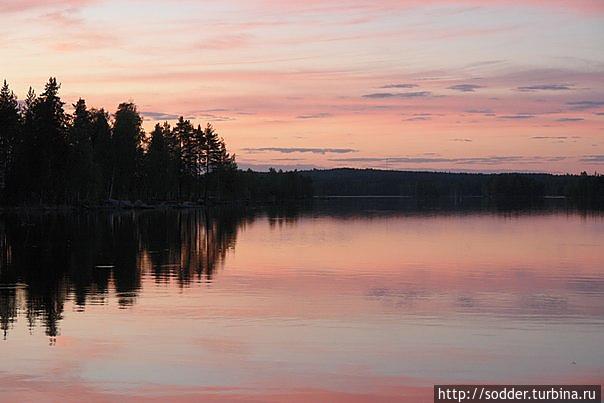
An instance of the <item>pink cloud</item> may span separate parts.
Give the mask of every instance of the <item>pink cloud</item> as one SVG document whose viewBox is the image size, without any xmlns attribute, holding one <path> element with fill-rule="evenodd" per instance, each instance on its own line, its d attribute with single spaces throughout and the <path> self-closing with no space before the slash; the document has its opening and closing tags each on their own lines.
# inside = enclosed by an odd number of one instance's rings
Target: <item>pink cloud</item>
<svg viewBox="0 0 604 403">
<path fill-rule="evenodd" d="M 534 0 L 520 1 L 498 0 L 487 2 L 483 0 L 461 0 L 457 1 L 445 0 L 383 0 L 378 2 L 370 0 L 307 0 L 303 2 L 293 1 L 288 2 L 277 0 L 259 0 L 266 8 L 286 9 L 292 11 L 307 13 L 340 11 L 349 10 L 368 12 L 382 12 L 434 5 L 472 6 L 489 7 L 524 7 L 529 6 L 545 8 L 560 12 L 569 11 L 584 13 L 604 13 L 604 3 L 600 0 Z"/>
<path fill-rule="evenodd" d="M 0 3 L 0 13 L 9 13 L 22 12 L 41 9 L 66 8 L 81 7 L 92 3 L 97 0 L 5 0 Z"/>
<path fill-rule="evenodd" d="M 195 48 L 199 49 L 212 50 L 223 50 L 236 49 L 241 48 L 247 46 L 250 42 L 250 36 L 242 34 L 236 34 L 232 35 L 224 35 L 212 37 L 207 38 L 200 42 L 195 45 Z"/>
</svg>

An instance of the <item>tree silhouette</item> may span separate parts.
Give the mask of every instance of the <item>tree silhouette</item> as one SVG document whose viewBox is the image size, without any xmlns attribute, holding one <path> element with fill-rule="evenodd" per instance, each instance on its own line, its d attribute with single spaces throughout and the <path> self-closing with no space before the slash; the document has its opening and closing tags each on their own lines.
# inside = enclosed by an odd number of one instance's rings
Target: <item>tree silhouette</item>
<svg viewBox="0 0 604 403">
<path fill-rule="evenodd" d="M 152 131 L 146 156 L 146 171 L 153 174 L 147 176 L 147 187 L 150 199 L 161 200 L 166 200 L 168 191 L 171 178 L 171 158 L 168 146 L 168 138 L 171 127 L 167 124 L 161 125 L 158 123 Z"/>
<path fill-rule="evenodd" d="M 33 104 L 32 111 L 32 129 L 35 147 L 34 158 L 38 157 L 37 161 L 32 159 L 33 172 L 31 172 L 34 182 L 32 187 L 41 201 L 48 201 L 52 203 L 60 203 L 65 201 L 66 175 L 67 135 L 67 117 L 64 110 L 64 103 L 58 95 L 60 87 L 55 78 L 51 77 L 45 86 L 45 90 Z"/>
<path fill-rule="evenodd" d="M 5 79 L 3 85 L 0 91 L 0 202 L 4 201 L 7 178 L 14 160 L 14 155 L 16 144 L 18 138 L 20 126 L 20 113 L 17 98 L 14 93 L 10 89 Z"/>
<path fill-rule="evenodd" d="M 142 127 L 142 119 L 133 103 L 129 102 L 120 104 L 115 115 L 115 121 L 113 131 L 113 141 L 115 160 L 110 187 L 109 197 L 127 198 L 135 184 L 135 180 L 141 178 L 137 174 L 139 171 L 143 150 L 142 145 L 144 133 Z"/>
<path fill-rule="evenodd" d="M 170 201 L 193 201 L 221 199 L 249 199 L 252 195 L 257 199 L 272 200 L 276 198 L 298 198 L 300 193 L 289 193 L 281 186 L 290 186 L 292 174 L 271 175 L 243 173 L 238 171 L 234 156 L 228 152 L 225 142 L 211 125 L 194 127 L 190 120 L 180 117 L 173 128 L 167 122 L 154 128 L 147 138 L 142 126 L 143 120 L 133 102 L 120 103 L 112 118 L 104 109 L 89 109 L 84 99 L 79 99 L 74 105 L 71 116 L 65 112 L 65 103 L 59 96 L 60 84 L 51 76 L 42 92 L 38 97 L 31 87 L 21 105 L 5 81 L 0 90 L 0 203 L 43 206 L 68 204 L 86 207 L 105 202 L 113 206 L 132 206 L 128 202 L 142 199 L 155 202 Z M 308 186 L 305 191 L 306 196 L 312 194 Z M 268 181 L 270 186 L 257 186 Z M 305 182 L 296 174 L 296 181 Z"/>
<path fill-rule="evenodd" d="M 92 142 L 92 132 L 93 124 L 90 112 L 88 111 L 84 100 L 80 99 L 74 106 L 75 110 L 73 117 L 73 121 L 68 132 L 69 158 L 68 168 L 69 184 L 69 194 L 75 197 L 75 202 L 79 203 L 82 199 L 89 200 L 95 190 L 94 187 L 94 166 Z"/>
<path fill-rule="evenodd" d="M 112 133 L 108 113 L 101 109 L 98 110 L 94 109 L 90 112 L 91 124 L 91 140 L 93 152 L 94 181 L 95 187 L 94 194 L 96 198 L 103 199 L 109 198 L 110 191 L 114 170 L 114 159 Z"/>
</svg>

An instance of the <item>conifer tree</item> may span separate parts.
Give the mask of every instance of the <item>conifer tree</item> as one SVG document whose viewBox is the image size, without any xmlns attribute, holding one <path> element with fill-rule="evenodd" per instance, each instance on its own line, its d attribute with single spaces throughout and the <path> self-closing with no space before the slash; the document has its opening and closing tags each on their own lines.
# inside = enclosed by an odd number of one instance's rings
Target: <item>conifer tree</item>
<svg viewBox="0 0 604 403">
<path fill-rule="evenodd" d="M 90 113 L 91 123 L 91 140 L 93 152 L 94 179 L 95 189 L 94 194 L 101 199 L 108 199 L 110 188 L 114 167 L 114 156 L 112 138 L 112 130 L 110 124 L 108 113 L 103 109 L 92 109 Z"/>
<path fill-rule="evenodd" d="M 0 202 L 5 200 L 6 196 L 6 186 L 8 177 L 13 167 L 16 147 L 19 136 L 20 124 L 20 113 L 17 98 L 5 80 L 0 91 Z"/>
<path fill-rule="evenodd" d="M 58 94 L 60 86 L 55 78 L 51 77 L 45 87 L 45 91 L 32 103 L 32 130 L 34 141 L 34 145 L 37 149 L 31 157 L 30 161 L 33 168 L 33 189 L 41 202 L 57 203 L 64 202 L 66 197 L 66 182 L 65 178 L 66 170 L 67 138 L 67 117 L 64 110 L 64 103 L 60 98 Z M 38 157 L 38 162 L 34 159 Z"/>
<path fill-rule="evenodd" d="M 89 112 L 83 99 L 79 99 L 77 103 L 73 105 L 75 109 L 71 126 L 69 127 L 68 136 L 69 153 L 68 180 L 71 200 L 78 202 L 88 199 L 93 189 L 94 170 L 93 161 L 92 136 L 92 121 L 90 112 Z"/>
<path fill-rule="evenodd" d="M 133 103 L 129 102 L 120 104 L 115 115 L 115 120 L 113 132 L 113 141 L 115 160 L 114 171 L 112 177 L 110 188 L 110 197 L 116 197 L 125 199 L 133 197 L 135 194 L 136 179 L 140 179 L 140 168 L 143 151 L 142 145 L 144 133 L 142 127 L 142 119 L 136 107 Z"/>
</svg>

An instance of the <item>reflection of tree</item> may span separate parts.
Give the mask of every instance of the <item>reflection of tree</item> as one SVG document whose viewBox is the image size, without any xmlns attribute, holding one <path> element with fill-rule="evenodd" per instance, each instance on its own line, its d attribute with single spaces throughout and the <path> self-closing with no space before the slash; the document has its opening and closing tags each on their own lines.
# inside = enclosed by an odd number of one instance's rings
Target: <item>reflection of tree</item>
<svg viewBox="0 0 604 403">
<path fill-rule="evenodd" d="M 191 281 L 204 279 L 211 280 L 216 267 L 223 263 L 227 250 L 234 247 L 238 229 L 243 223 L 243 216 L 231 210 L 215 210 L 209 211 L 191 210 L 178 213 L 167 211 L 151 216 L 141 217 L 141 232 L 145 234 L 143 248 L 148 259 L 148 265 L 157 283 L 168 282 L 172 279 L 176 280 L 181 287 L 188 285 Z"/>
<path fill-rule="evenodd" d="M 196 280 L 211 281 L 215 271 L 224 261 L 227 251 L 234 247 L 238 229 L 244 222 L 243 215 L 232 211 L 164 210 L 144 212 L 105 212 L 101 213 L 10 215 L 0 218 L 0 324 L 5 336 L 20 313 L 26 317 L 31 328 L 42 323 L 52 343 L 59 332 L 58 324 L 63 316 L 65 301 L 72 300 L 82 311 L 88 303 L 105 303 L 110 290 L 114 290 L 120 306 L 126 307 L 134 304 L 142 286 L 142 277 L 146 271 L 158 283 L 176 281 L 181 288 Z"/>
</svg>

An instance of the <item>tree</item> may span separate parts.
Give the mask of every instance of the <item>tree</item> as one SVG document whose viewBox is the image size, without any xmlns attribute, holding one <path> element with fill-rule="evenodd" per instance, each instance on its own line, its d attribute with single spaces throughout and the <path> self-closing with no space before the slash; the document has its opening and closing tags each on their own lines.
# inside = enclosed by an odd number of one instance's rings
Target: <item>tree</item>
<svg viewBox="0 0 604 403">
<path fill-rule="evenodd" d="M 204 199 L 207 203 L 209 189 L 214 186 L 219 190 L 222 183 L 232 182 L 234 172 L 237 168 L 234 155 L 232 156 L 227 152 L 224 140 L 218 136 L 212 125 L 208 123 L 203 131 L 199 125 L 196 134 L 197 141 L 199 148 L 199 159 L 200 171 L 204 176 Z M 231 176 L 227 181 L 227 175 Z"/>
<path fill-rule="evenodd" d="M 203 131 L 198 126 L 200 149 L 200 153 L 199 158 L 202 171 L 206 175 L 210 173 L 212 169 L 219 165 L 220 157 L 220 140 L 212 125 L 208 123 Z"/>
<path fill-rule="evenodd" d="M 181 116 L 176 124 L 174 128 L 174 137 L 177 141 L 179 153 L 179 192 L 180 196 L 190 197 L 194 191 L 194 187 L 197 174 L 198 158 L 198 145 L 196 139 L 194 128 L 190 121 Z"/>
<path fill-rule="evenodd" d="M 20 115 L 18 102 L 14 92 L 10 90 L 5 79 L 3 85 L 0 91 L 0 201 L 5 200 L 5 194 L 7 178 L 13 166 L 16 146 L 19 134 L 20 124 Z"/>
<path fill-rule="evenodd" d="M 172 131 L 167 121 L 163 126 L 158 123 L 151 134 L 149 145 L 146 156 L 146 159 L 147 189 L 150 196 L 155 199 L 165 199 L 167 192 L 170 187 L 170 155 L 167 142 L 167 136 Z"/>
<path fill-rule="evenodd" d="M 14 143 L 12 149 L 14 154 L 12 158 L 12 166 L 8 174 L 6 187 L 10 196 L 11 202 L 30 201 L 34 199 L 33 195 L 35 186 L 38 186 L 34 179 L 37 172 L 36 168 L 39 163 L 37 141 L 34 131 L 34 109 L 38 99 L 33 89 L 30 87 L 26 97 L 20 109 L 21 122 L 18 137 L 14 139 Z"/>
<path fill-rule="evenodd" d="M 40 202 L 58 203 L 65 200 L 66 181 L 65 176 L 66 172 L 67 136 L 67 117 L 64 110 L 64 104 L 58 95 L 60 87 L 55 78 L 51 77 L 45 87 L 45 91 L 33 103 L 28 110 L 31 115 L 31 127 L 26 128 L 31 131 L 30 140 L 34 149 L 28 148 L 31 154 L 27 156 L 30 162 L 32 187 L 34 194 L 38 197 Z"/>
<path fill-rule="evenodd" d="M 93 125 L 90 112 L 87 109 L 84 99 L 79 99 L 77 103 L 73 105 L 75 109 L 73 117 L 73 121 L 68 132 L 69 157 L 68 176 L 70 195 L 72 199 L 78 202 L 84 199 L 88 199 L 93 189 L 94 169 L 93 160 L 92 137 L 92 129 Z"/>
<path fill-rule="evenodd" d="M 110 125 L 108 113 L 103 109 L 93 109 L 90 111 L 91 125 L 91 140 L 93 152 L 94 180 L 94 194 L 98 197 L 105 199 L 109 197 L 111 183 L 113 176 L 114 162 L 114 158 L 112 136 L 112 130 Z"/>
<path fill-rule="evenodd" d="M 142 127 L 142 119 L 135 106 L 132 102 L 120 104 L 116 113 L 113 134 L 113 138 L 115 162 L 110 188 L 110 198 L 115 196 L 119 198 L 128 198 L 134 195 L 133 186 L 135 186 L 135 180 L 140 178 L 139 170 L 143 152 L 142 146 L 144 133 Z"/>
</svg>

